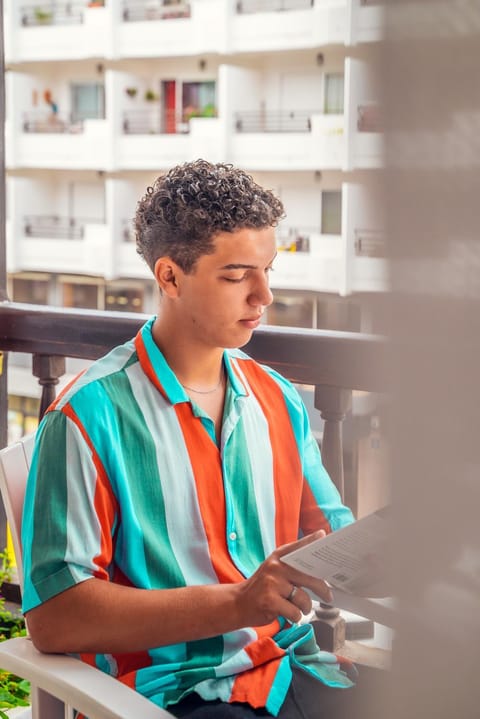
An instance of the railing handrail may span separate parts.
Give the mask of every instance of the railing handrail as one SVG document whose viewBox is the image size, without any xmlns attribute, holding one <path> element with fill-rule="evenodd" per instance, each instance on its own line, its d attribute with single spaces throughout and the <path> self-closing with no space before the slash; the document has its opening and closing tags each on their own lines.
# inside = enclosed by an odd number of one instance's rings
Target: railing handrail
<svg viewBox="0 0 480 719">
<path fill-rule="evenodd" d="M 69 24 L 82 24 L 84 20 L 85 3 L 79 2 L 66 2 L 59 3 L 53 6 L 43 8 L 37 5 L 25 5 L 20 7 L 20 13 L 22 26 L 62 25 Z"/>
<path fill-rule="evenodd" d="M 236 112 L 234 118 L 234 128 L 236 132 L 311 132 L 311 119 L 312 115 L 321 114 L 321 110 L 297 110 L 287 109 L 277 110 L 259 109 L 261 110 L 241 111 Z"/>
<path fill-rule="evenodd" d="M 236 3 L 236 10 L 237 14 L 250 14 L 262 12 L 269 12 L 288 11 L 306 9 L 310 9 L 314 6 L 312 0 L 238 0 Z"/>
<path fill-rule="evenodd" d="M 258 361 L 269 365 L 293 381 L 299 383 L 381 392 L 387 390 L 386 371 L 386 339 L 380 336 L 349 332 L 306 329 L 272 326 L 260 326 L 244 350 Z M 0 350 L 21 352 L 36 355 L 51 355 L 93 360 L 107 353 L 111 348 L 132 338 L 148 317 L 144 314 L 58 308 L 5 301 L 0 303 Z"/>
<path fill-rule="evenodd" d="M 191 5 L 189 0 L 180 1 L 171 5 L 160 1 L 153 6 L 149 7 L 145 0 L 124 0 L 123 4 L 122 17 L 124 22 L 175 19 L 179 19 L 189 18 L 191 14 Z"/>
</svg>

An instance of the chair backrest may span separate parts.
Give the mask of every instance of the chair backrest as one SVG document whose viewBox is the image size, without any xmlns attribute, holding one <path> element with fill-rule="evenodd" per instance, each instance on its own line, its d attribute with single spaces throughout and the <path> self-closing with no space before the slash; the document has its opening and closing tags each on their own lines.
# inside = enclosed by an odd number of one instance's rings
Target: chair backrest
<svg viewBox="0 0 480 719">
<path fill-rule="evenodd" d="M 20 587 L 23 588 L 22 551 L 21 540 L 21 525 L 26 483 L 34 445 L 34 434 L 29 434 L 18 441 L 1 450 L 0 451 L 0 492 L 4 505 L 11 533 L 17 566 L 18 576 Z"/>
</svg>

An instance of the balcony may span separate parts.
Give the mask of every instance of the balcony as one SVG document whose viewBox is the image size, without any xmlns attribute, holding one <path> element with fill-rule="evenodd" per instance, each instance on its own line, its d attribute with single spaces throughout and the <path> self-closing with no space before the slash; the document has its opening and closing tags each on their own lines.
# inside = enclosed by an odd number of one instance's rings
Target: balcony
<svg viewBox="0 0 480 719">
<path fill-rule="evenodd" d="M 137 22 L 187 18 L 191 17 L 191 6 L 189 2 L 161 0 L 154 2 L 146 0 L 123 0 L 122 19 L 125 22 Z"/>
<path fill-rule="evenodd" d="M 189 121 L 185 119 L 181 113 L 171 112 L 161 112 L 160 106 L 153 109 L 142 109 L 128 110 L 123 113 L 122 125 L 123 133 L 127 135 L 182 134 L 190 132 L 190 128 Z"/>
<path fill-rule="evenodd" d="M 42 5 L 21 5 L 11 0 L 6 5 L 5 15 L 7 27 L 7 34 L 11 34 L 8 50 L 7 61 L 28 61 L 59 60 L 103 57 L 109 53 L 110 37 L 107 8 L 93 2 L 64 2 L 46 3 Z"/>
<path fill-rule="evenodd" d="M 33 5 L 20 7 L 21 23 L 23 27 L 54 25 L 61 25 L 82 24 L 84 20 L 84 15 L 85 3 L 73 3 L 59 3 L 47 8 Z"/>
<path fill-rule="evenodd" d="M 159 108 L 150 110 L 126 111 L 123 115 L 123 134 L 118 138 L 116 159 L 119 167 L 123 169 L 139 169 L 158 171 L 159 167 L 164 167 L 207 156 L 211 162 L 225 161 L 223 137 L 224 131 L 224 122 L 219 118 L 193 117 L 186 122 L 178 115 L 173 115 L 170 120 L 162 115 Z"/>
<path fill-rule="evenodd" d="M 22 230 L 16 237 L 13 245 L 8 237 L 8 268 L 9 272 L 26 271 L 69 273 L 73 272 L 83 274 L 111 276 L 111 262 L 110 231 L 107 225 L 99 221 L 86 218 L 51 215 L 28 215 L 23 218 Z"/>
<path fill-rule="evenodd" d="M 32 112 L 25 112 L 22 117 L 22 132 L 17 135 L 13 161 L 16 167 L 67 169 L 86 169 L 105 170 L 110 168 L 112 163 L 112 135 L 109 121 L 102 119 L 75 120 L 67 113 L 58 115 Z"/>
<path fill-rule="evenodd" d="M 237 0 L 236 5 L 236 12 L 239 14 L 243 14 L 263 12 L 269 12 L 286 11 L 308 9 L 314 6 L 313 0 Z"/>
<path fill-rule="evenodd" d="M 74 121 L 72 117 L 67 115 L 63 115 L 41 112 L 26 112 L 23 117 L 22 130 L 26 133 L 35 133 L 60 134 L 64 133 L 75 134 L 82 133 L 84 130 L 83 120 Z"/>
<path fill-rule="evenodd" d="M 24 217 L 24 231 L 26 237 L 31 237 L 52 239 L 83 239 L 85 230 L 85 221 L 77 218 L 69 217 L 34 215 Z"/>
<path fill-rule="evenodd" d="M 346 43 L 348 34 L 347 0 L 267 0 L 238 0 L 235 7 L 237 12 L 231 18 L 231 32 L 230 45 L 236 52 L 316 48 L 323 46 Z"/>
<path fill-rule="evenodd" d="M 202 53 L 215 53 L 226 51 L 226 35 L 228 4 L 222 0 L 192 0 L 188 1 L 146 0 L 124 0 L 118 20 L 115 24 L 116 52 L 119 57 L 166 57 L 174 55 L 196 55 Z"/>
<path fill-rule="evenodd" d="M 235 116 L 235 131 L 249 133 L 265 133 L 274 132 L 278 133 L 293 132 L 311 132 L 311 118 L 312 112 L 304 111 L 295 111 L 283 111 L 271 112 L 253 111 L 237 112 Z"/>
<path fill-rule="evenodd" d="M 245 112 L 237 112 L 234 117 L 234 133 L 231 138 L 231 161 L 253 170 L 281 170 L 288 166 L 291 170 L 343 169 L 345 156 L 344 115 L 326 115 L 318 111 L 301 111 L 293 110 L 264 110 Z"/>
</svg>

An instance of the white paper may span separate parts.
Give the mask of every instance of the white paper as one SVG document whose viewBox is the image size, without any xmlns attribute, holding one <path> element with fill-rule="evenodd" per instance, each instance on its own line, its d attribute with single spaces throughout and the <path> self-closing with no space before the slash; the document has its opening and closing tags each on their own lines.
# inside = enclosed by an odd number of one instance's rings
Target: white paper
<svg viewBox="0 0 480 719">
<path fill-rule="evenodd" d="M 282 561 L 303 572 L 324 580 L 333 586 L 351 594 L 370 597 L 385 596 L 388 592 L 386 588 L 386 553 L 389 536 L 388 508 L 383 508 L 349 525 L 288 554 L 281 557 Z"/>
</svg>

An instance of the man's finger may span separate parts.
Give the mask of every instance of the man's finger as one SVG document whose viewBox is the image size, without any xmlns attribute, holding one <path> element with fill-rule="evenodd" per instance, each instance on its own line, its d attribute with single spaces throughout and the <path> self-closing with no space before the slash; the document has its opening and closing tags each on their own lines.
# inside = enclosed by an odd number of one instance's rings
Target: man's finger
<svg viewBox="0 0 480 719">
<path fill-rule="evenodd" d="M 282 556 L 298 549 L 309 544 L 314 541 L 326 536 L 326 532 L 322 529 L 321 529 L 302 538 L 296 541 L 283 545 L 276 550 L 277 556 L 281 557 Z"/>
</svg>

